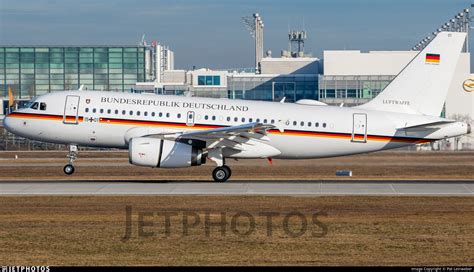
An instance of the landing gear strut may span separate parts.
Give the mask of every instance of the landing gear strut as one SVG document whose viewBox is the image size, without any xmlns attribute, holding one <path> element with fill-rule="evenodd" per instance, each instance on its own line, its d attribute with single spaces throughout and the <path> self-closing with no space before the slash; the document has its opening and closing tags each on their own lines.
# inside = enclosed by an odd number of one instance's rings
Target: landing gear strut
<svg viewBox="0 0 474 272">
<path fill-rule="evenodd" d="M 66 175 L 71 175 L 73 174 L 75 169 L 73 165 L 74 161 L 78 158 L 77 157 L 78 150 L 76 145 L 70 145 L 69 148 L 69 152 L 67 156 L 68 160 L 69 161 L 67 165 L 66 164 L 63 170 Z"/>
</svg>

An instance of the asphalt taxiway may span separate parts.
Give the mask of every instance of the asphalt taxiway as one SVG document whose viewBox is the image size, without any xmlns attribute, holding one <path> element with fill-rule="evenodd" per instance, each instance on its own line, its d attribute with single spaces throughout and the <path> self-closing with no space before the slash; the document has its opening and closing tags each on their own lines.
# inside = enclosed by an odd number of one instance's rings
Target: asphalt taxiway
<svg viewBox="0 0 474 272">
<path fill-rule="evenodd" d="M 417 196 L 474 196 L 474 181 L 470 180 L 460 181 L 444 181 L 440 180 L 420 181 L 373 181 L 354 180 L 348 181 L 308 181 L 231 181 L 226 183 L 174 181 L 50 181 L 22 182 L 0 182 L 0 195 L 4 196 L 11 195 L 120 195 L 234 195 L 238 196 L 251 195 L 276 195 L 299 196 L 361 195 L 378 196 L 398 196 L 402 195 Z"/>
</svg>

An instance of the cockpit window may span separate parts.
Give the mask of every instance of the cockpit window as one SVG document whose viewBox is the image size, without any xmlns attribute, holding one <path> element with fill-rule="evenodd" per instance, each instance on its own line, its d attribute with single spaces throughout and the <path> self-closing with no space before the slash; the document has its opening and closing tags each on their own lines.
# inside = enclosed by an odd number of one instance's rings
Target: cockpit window
<svg viewBox="0 0 474 272">
<path fill-rule="evenodd" d="M 33 109 L 37 110 L 39 105 L 39 103 L 38 102 L 34 102 L 30 107 L 32 109 Z"/>
<path fill-rule="evenodd" d="M 45 109 L 46 111 L 46 103 L 42 102 L 40 104 L 40 110 L 44 111 Z"/>
</svg>

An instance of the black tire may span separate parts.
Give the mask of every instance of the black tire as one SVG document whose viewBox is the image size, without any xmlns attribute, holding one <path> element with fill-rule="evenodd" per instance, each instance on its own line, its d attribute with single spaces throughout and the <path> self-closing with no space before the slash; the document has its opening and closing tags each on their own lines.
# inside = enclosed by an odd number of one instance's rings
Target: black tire
<svg viewBox="0 0 474 272">
<path fill-rule="evenodd" d="M 75 169 L 73 165 L 69 164 L 67 164 L 64 168 L 64 170 L 63 168 L 65 174 L 67 175 L 71 175 L 73 174 Z"/>
<path fill-rule="evenodd" d="M 229 179 L 230 175 L 230 168 L 226 167 L 219 167 L 215 168 L 212 174 L 214 181 L 219 182 L 225 182 Z"/>
<path fill-rule="evenodd" d="M 222 167 L 227 169 L 227 170 L 229 173 L 229 177 L 228 177 L 229 179 L 232 175 L 232 171 L 231 168 L 226 165 L 223 165 Z"/>
</svg>

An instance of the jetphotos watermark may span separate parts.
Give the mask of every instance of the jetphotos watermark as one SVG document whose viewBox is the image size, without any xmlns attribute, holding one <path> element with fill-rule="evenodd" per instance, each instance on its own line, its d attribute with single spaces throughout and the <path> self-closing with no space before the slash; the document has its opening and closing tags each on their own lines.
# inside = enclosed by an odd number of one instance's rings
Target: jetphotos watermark
<svg viewBox="0 0 474 272">
<path fill-rule="evenodd" d="M 130 206 L 125 206 L 125 216 L 124 233 L 122 237 L 122 241 L 127 241 L 132 238 L 141 237 L 169 237 L 178 235 L 182 237 L 199 235 L 203 235 L 207 237 L 218 235 L 222 236 L 231 235 L 243 237 L 262 234 L 267 237 L 271 237 L 275 235 L 296 238 L 303 236 L 319 238 L 324 237 L 328 232 L 328 228 L 323 218 L 327 217 L 327 213 L 321 211 L 307 212 L 300 212 L 295 210 L 287 212 L 277 212 L 273 211 L 254 213 L 242 210 L 231 212 L 225 212 L 206 210 L 181 210 L 165 211 L 135 210 Z"/>
</svg>

